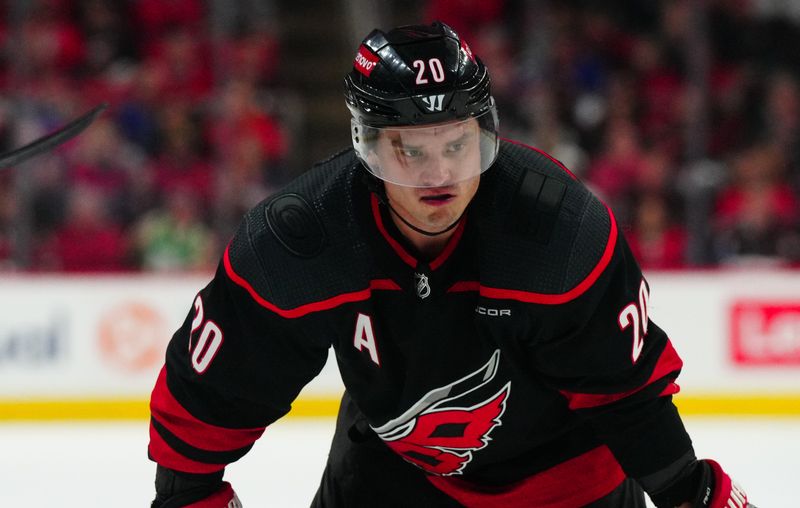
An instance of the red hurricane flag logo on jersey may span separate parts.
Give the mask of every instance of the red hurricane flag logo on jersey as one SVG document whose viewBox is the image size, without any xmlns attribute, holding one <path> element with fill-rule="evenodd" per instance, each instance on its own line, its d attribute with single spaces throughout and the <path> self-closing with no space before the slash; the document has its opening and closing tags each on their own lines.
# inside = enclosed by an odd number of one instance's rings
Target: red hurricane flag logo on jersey
<svg viewBox="0 0 800 508">
<path fill-rule="evenodd" d="M 472 459 L 473 453 L 486 447 L 491 439 L 489 435 L 495 427 L 500 426 L 510 392 L 510 382 L 494 395 L 479 403 L 468 407 L 458 407 L 454 401 L 488 384 L 494 377 L 497 371 L 500 351 L 496 350 L 489 361 L 478 370 L 453 383 L 430 391 L 399 417 L 373 430 L 385 441 L 387 445 L 406 460 L 431 473 L 439 475 L 452 475 L 461 474 L 466 466 Z"/>
</svg>

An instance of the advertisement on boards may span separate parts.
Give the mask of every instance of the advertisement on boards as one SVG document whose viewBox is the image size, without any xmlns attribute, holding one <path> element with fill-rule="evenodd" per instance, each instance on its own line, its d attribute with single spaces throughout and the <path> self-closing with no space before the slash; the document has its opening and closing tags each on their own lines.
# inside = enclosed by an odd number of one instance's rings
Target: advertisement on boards
<svg viewBox="0 0 800 508">
<path fill-rule="evenodd" d="M 81 278 L 13 277 L 0 284 L 0 308 L 4 309 L 0 323 L 0 397 L 31 397 L 35 398 L 138 397 L 148 393 L 163 362 L 165 348 L 172 334 L 185 319 L 196 291 L 204 285 L 200 280 L 159 280 L 155 278 L 111 277 Z"/>
<path fill-rule="evenodd" d="M 782 367 L 789 366 L 800 367 L 800 300 L 774 301 L 766 300 L 744 300 L 735 302 L 731 307 L 730 320 L 730 338 L 732 357 L 735 363 L 744 366 L 769 366 Z"/>
<path fill-rule="evenodd" d="M 0 400 L 27 399 L 94 399 L 133 398 L 146 400 L 163 363 L 164 351 L 173 332 L 192 314 L 195 295 L 209 280 L 203 277 L 124 276 L 78 277 L 7 276 L 0 283 Z M 679 380 L 681 395 L 710 394 L 726 396 L 773 394 L 800 394 L 800 272 L 752 273 L 742 272 L 646 273 L 650 289 L 649 316 L 666 331 L 685 364 Z M 337 397 L 343 389 L 332 353 L 326 368 L 302 393 L 316 397 Z"/>
</svg>

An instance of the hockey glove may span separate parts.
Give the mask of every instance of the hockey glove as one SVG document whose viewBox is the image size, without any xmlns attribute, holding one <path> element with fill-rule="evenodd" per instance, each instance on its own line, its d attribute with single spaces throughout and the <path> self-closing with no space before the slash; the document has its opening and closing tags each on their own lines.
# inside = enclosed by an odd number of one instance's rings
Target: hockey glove
<svg viewBox="0 0 800 508">
<path fill-rule="evenodd" d="M 222 472 L 209 475 L 194 475 L 177 472 L 159 465 L 156 474 L 156 499 L 151 503 L 151 508 L 242 508 L 242 505 L 229 483 L 222 481 Z"/>
<path fill-rule="evenodd" d="M 705 459 L 700 461 L 699 467 L 702 469 L 700 486 L 692 503 L 692 507 L 727 508 L 757 508 L 748 503 L 747 495 L 740 487 L 733 482 L 728 474 L 724 472 L 720 465 L 712 460 Z"/>
<path fill-rule="evenodd" d="M 651 494 L 651 499 L 658 508 L 671 508 L 682 505 L 686 501 L 690 502 L 692 508 L 757 508 L 753 505 L 748 503 L 747 495 L 740 487 L 733 483 L 730 477 L 725 473 L 717 462 L 708 459 L 695 462 L 685 469 L 683 474 L 675 481 L 661 491 Z"/>
</svg>

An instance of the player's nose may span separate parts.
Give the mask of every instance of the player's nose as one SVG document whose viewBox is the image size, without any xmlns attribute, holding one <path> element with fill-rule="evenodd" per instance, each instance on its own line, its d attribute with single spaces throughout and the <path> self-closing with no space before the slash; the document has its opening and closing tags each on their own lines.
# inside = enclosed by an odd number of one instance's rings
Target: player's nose
<svg viewBox="0 0 800 508">
<path fill-rule="evenodd" d="M 452 168 L 452 163 L 441 157 L 432 157 L 422 175 L 422 184 L 426 187 L 443 187 L 452 184 L 452 177 L 453 173 Z"/>
</svg>

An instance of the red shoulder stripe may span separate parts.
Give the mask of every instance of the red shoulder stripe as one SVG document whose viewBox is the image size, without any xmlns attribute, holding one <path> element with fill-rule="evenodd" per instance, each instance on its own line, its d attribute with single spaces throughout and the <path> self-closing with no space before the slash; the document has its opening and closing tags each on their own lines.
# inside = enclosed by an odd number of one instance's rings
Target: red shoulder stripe
<svg viewBox="0 0 800 508">
<path fill-rule="evenodd" d="M 578 284 L 566 293 L 556 294 L 539 293 L 526 291 L 488 287 L 473 281 L 462 281 L 453 285 L 447 292 L 461 292 L 478 290 L 481 296 L 494 299 L 505 299 L 523 302 L 550 305 L 555 305 L 568 302 L 578 297 L 588 290 L 597 280 L 611 261 L 617 240 L 617 225 L 615 217 L 609 207 L 604 204 L 609 214 L 611 225 L 607 243 L 599 261 L 587 276 Z"/>
<path fill-rule="evenodd" d="M 661 354 L 653 371 L 646 383 L 635 389 L 626 392 L 614 394 L 590 394 L 569 392 L 561 390 L 561 393 L 568 399 L 569 407 L 571 410 L 602 406 L 620 400 L 637 392 L 649 385 L 682 368 L 683 363 L 669 340 L 668 340 L 664 350 Z M 663 396 L 673 394 L 679 392 L 679 387 L 675 382 L 670 382 L 666 389 L 659 395 Z"/>
<path fill-rule="evenodd" d="M 263 434 L 265 427 L 240 429 L 234 429 L 216 426 L 204 422 L 196 418 L 177 401 L 171 393 L 166 382 L 166 367 L 162 367 L 151 397 L 150 407 L 152 416 L 175 436 L 192 447 L 210 451 L 227 451 L 239 449 L 252 444 Z"/>
<path fill-rule="evenodd" d="M 286 318 L 298 318 L 311 313 L 331 309 L 347 303 L 370 299 L 372 290 L 401 290 L 400 286 L 390 279 L 378 279 L 370 281 L 368 288 L 354 292 L 346 293 L 323 300 L 306 304 L 290 309 L 282 309 L 262 297 L 245 279 L 235 272 L 230 261 L 229 245 L 224 252 L 223 261 L 226 272 L 229 278 L 238 285 L 247 291 L 258 304 L 279 315 Z"/>
<path fill-rule="evenodd" d="M 437 488 L 465 506 L 480 508 L 490 508 L 500 506 L 510 508 L 526 508 L 534 501 L 537 507 L 548 508 L 571 508 L 588 505 L 613 491 L 626 477 L 620 465 L 606 446 L 601 446 L 532 476 L 498 489 L 487 489 L 478 487 L 461 478 L 453 476 L 427 476 L 428 480 Z"/>
</svg>

